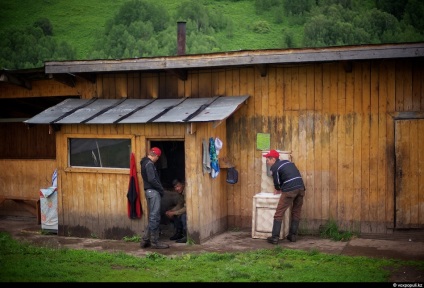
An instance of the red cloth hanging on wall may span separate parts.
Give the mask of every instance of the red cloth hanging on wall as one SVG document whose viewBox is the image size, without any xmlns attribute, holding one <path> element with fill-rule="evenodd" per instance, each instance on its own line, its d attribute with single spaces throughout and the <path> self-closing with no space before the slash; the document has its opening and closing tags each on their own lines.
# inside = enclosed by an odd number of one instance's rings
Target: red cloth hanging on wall
<svg viewBox="0 0 424 288">
<path fill-rule="evenodd" d="M 127 199 L 128 199 L 127 203 L 128 217 L 131 219 L 141 218 L 142 214 L 141 204 L 140 199 L 140 192 L 137 174 L 136 166 L 135 157 L 134 153 L 131 153 L 130 162 L 130 176 L 127 195 Z"/>
</svg>

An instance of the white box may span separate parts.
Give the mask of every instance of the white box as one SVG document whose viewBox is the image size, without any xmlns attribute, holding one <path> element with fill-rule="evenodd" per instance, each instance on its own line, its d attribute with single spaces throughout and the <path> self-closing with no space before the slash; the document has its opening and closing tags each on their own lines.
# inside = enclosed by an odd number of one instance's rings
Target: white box
<svg viewBox="0 0 424 288">
<path fill-rule="evenodd" d="M 265 239 L 268 237 L 272 236 L 272 231 L 274 216 L 278 202 L 280 198 L 280 194 L 274 195 L 273 193 L 265 192 L 257 193 L 253 198 L 252 228 L 252 238 L 256 238 Z M 290 212 L 291 208 L 288 208 L 284 214 L 280 234 L 280 239 L 283 239 L 289 234 Z"/>
</svg>

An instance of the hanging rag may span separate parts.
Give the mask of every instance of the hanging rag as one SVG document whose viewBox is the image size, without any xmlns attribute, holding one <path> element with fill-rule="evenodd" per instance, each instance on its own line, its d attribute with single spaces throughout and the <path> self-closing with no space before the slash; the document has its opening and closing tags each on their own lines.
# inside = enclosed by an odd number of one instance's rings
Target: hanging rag
<svg viewBox="0 0 424 288">
<path fill-rule="evenodd" d="M 137 175 L 135 157 L 134 153 L 131 153 L 130 164 L 130 176 L 127 195 L 127 199 L 128 199 L 127 203 L 128 217 L 131 219 L 141 218 L 142 214 L 141 204 L 140 199 L 140 193 L 138 180 Z"/>
<path fill-rule="evenodd" d="M 223 142 L 217 137 L 215 139 L 215 146 L 216 154 L 219 155 L 219 153 L 223 146 Z"/>
<path fill-rule="evenodd" d="M 203 148 L 203 152 L 202 156 L 203 156 L 202 160 L 203 166 L 203 174 L 207 173 L 211 173 L 211 161 L 209 149 L 208 141 L 205 139 L 202 140 Z"/>
<path fill-rule="evenodd" d="M 212 178 L 216 178 L 218 176 L 220 169 L 215 146 L 215 142 L 213 137 L 212 136 L 209 140 L 209 144 L 211 165 L 212 170 L 211 172 L 211 176 Z"/>
</svg>

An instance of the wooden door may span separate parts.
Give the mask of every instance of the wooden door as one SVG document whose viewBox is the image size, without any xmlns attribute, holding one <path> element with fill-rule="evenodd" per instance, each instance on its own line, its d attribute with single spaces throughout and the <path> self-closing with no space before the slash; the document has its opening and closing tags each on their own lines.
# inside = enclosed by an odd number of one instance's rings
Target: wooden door
<svg viewBox="0 0 424 288">
<path fill-rule="evenodd" d="M 395 120 L 395 153 L 396 157 L 395 192 L 395 228 L 424 228 L 424 119 L 415 119 L 411 120 Z"/>
</svg>

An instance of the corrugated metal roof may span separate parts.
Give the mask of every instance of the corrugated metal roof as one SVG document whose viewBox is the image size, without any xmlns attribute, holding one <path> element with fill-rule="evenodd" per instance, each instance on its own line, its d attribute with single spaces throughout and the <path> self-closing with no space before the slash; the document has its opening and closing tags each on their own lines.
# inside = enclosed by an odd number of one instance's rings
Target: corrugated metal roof
<svg viewBox="0 0 424 288">
<path fill-rule="evenodd" d="M 237 110 L 241 104 L 249 98 L 248 94 L 243 96 L 219 96 L 211 98 L 189 98 L 167 99 L 99 99 L 95 98 L 91 99 L 67 99 L 56 105 L 45 110 L 24 122 L 28 124 L 122 124 L 145 123 L 165 123 L 170 122 L 174 123 L 203 122 L 220 121 L 225 119 Z"/>
</svg>

